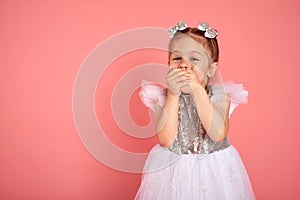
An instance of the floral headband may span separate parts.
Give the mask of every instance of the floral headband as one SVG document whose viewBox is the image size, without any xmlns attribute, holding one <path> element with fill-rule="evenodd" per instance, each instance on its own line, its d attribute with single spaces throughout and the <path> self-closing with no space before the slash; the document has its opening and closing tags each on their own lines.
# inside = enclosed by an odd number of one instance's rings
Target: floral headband
<svg viewBox="0 0 300 200">
<path fill-rule="evenodd" d="M 218 32 L 210 27 L 210 25 L 206 22 L 201 22 L 198 26 L 197 28 L 202 31 L 206 31 L 205 32 L 204 36 L 208 38 L 215 38 L 218 34 Z M 182 20 L 177 24 L 177 25 L 169 27 L 168 30 L 168 35 L 172 38 L 173 38 L 176 32 L 179 31 L 186 29 L 188 27 L 186 23 Z"/>
</svg>

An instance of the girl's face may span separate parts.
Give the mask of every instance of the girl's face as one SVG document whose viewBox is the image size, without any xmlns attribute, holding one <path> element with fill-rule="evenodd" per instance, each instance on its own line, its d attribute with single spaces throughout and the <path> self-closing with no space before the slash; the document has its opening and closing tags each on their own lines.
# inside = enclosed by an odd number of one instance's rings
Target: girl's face
<svg viewBox="0 0 300 200">
<path fill-rule="evenodd" d="M 170 55 L 169 64 L 170 68 L 179 68 L 190 69 L 194 71 L 197 75 L 197 79 L 203 79 L 199 82 L 205 81 L 206 84 L 208 80 L 207 76 L 211 77 L 214 73 L 216 68 L 207 52 L 201 44 L 193 39 L 187 35 L 182 34 L 182 35 L 177 36 L 170 46 Z"/>
</svg>

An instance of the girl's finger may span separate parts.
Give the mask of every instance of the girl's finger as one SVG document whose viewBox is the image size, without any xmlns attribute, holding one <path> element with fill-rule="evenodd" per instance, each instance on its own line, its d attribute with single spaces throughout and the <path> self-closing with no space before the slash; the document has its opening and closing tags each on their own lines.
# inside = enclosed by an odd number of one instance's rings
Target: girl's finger
<svg viewBox="0 0 300 200">
<path fill-rule="evenodd" d="M 178 84 L 179 89 L 180 87 L 189 86 L 189 83 L 185 81 L 186 82 L 179 82 Z"/>
<path fill-rule="evenodd" d="M 172 69 L 167 73 L 167 77 L 171 77 L 177 74 L 183 74 L 182 70 L 180 69 L 179 69 L 175 68 L 177 69 Z"/>
<path fill-rule="evenodd" d="M 169 78 L 169 80 L 176 83 L 177 82 L 185 81 L 188 79 L 183 75 L 174 75 L 174 76 Z"/>
<path fill-rule="evenodd" d="M 175 75 L 171 77 L 170 76 L 170 80 L 176 80 L 174 81 L 179 80 L 186 80 L 187 79 L 185 75 L 183 74 L 177 74 Z"/>
</svg>

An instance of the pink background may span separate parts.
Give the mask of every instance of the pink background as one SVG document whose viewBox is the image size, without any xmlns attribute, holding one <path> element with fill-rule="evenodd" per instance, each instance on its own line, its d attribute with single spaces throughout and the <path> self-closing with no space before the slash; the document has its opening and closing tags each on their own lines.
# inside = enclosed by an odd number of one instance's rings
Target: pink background
<svg viewBox="0 0 300 200">
<path fill-rule="evenodd" d="M 297 113 L 300 114 L 299 99 L 300 84 L 299 80 L 300 68 L 298 63 L 300 29 L 299 24 L 299 15 L 300 3 L 296 0 L 208 1 L 133 1 L 7 1 L 0 1 L 0 52 L 1 80 L 0 179 L 0 199 L 71 199 L 132 199 L 140 184 L 141 175 L 121 172 L 109 168 L 98 161 L 89 153 L 81 142 L 74 125 L 72 113 L 72 92 L 75 79 L 81 64 L 94 47 L 109 37 L 125 30 L 143 27 L 168 27 L 183 19 L 192 26 L 196 26 L 200 21 L 207 21 L 220 32 L 219 38 L 221 50 L 220 67 L 224 80 L 231 79 L 237 83 L 242 83 L 249 91 L 249 104 L 240 106 L 232 115 L 229 136 L 232 144 L 238 149 L 249 174 L 257 199 L 300 199 L 300 184 L 297 180 L 300 176 L 300 164 L 299 125 Z M 122 74 L 137 65 L 149 62 L 167 62 L 164 56 L 147 57 L 146 51 L 130 55 L 122 60 L 116 61 L 99 82 L 96 98 L 97 115 L 111 141 L 124 149 L 148 151 L 155 143 L 155 138 L 147 140 L 135 140 L 123 134 L 115 125 L 108 107 L 110 103 L 110 94 L 115 82 Z M 133 118 L 139 124 L 145 124 L 149 122 L 147 110 L 141 105 L 136 92 L 132 99 L 130 109 Z"/>
</svg>

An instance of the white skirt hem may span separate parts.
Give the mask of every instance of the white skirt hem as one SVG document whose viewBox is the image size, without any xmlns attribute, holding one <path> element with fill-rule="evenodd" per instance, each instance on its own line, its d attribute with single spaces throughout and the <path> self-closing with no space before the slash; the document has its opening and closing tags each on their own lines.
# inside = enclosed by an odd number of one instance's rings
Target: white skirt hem
<svg viewBox="0 0 300 200">
<path fill-rule="evenodd" d="M 205 200 L 203 199 L 212 200 L 255 200 L 255 196 L 247 173 L 239 154 L 235 147 L 231 145 L 225 149 L 208 154 L 186 154 L 178 155 L 164 148 L 157 144 L 152 148 L 146 161 L 142 177 L 141 185 L 135 197 L 135 200 L 184 200 L 188 199 L 191 200 Z"/>
</svg>

